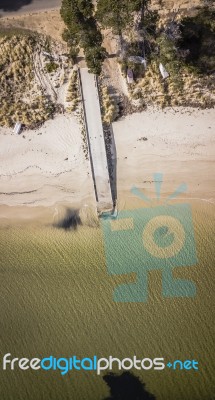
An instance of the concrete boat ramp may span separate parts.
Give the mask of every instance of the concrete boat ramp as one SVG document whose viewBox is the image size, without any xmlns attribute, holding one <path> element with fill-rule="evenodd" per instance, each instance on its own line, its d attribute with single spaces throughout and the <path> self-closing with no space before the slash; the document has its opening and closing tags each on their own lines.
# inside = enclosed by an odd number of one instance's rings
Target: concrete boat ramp
<svg viewBox="0 0 215 400">
<path fill-rule="evenodd" d="M 100 212 L 113 209 L 113 204 L 110 180 L 108 169 L 108 165 L 102 120 L 101 115 L 101 111 L 97 79 L 96 75 L 89 73 L 87 68 L 80 68 L 79 73 L 80 88 L 83 104 L 84 114 L 87 136 L 92 175 L 93 179 L 98 212 Z"/>
</svg>

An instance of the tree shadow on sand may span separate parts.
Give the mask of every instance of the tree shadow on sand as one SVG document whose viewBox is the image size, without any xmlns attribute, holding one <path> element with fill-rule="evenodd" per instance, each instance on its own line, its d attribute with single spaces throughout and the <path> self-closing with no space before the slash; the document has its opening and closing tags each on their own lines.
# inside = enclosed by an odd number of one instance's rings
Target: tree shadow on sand
<svg viewBox="0 0 215 400">
<path fill-rule="evenodd" d="M 150 393 L 145 389 L 145 385 L 140 379 L 129 372 L 124 372 L 120 375 L 112 373 L 107 374 L 103 378 L 106 383 L 110 389 L 110 396 L 103 400 L 156 400 L 155 396 Z"/>
<path fill-rule="evenodd" d="M 7 12 L 17 11 L 23 7 L 24 6 L 28 5 L 32 3 L 32 0 L 0 0 L 0 10 L 4 10 L 2 11 Z"/>
</svg>

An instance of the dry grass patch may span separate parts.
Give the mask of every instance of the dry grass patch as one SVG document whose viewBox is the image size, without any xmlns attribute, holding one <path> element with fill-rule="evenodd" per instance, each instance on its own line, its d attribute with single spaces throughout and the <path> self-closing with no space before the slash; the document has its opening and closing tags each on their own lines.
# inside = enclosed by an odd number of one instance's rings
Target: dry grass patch
<svg viewBox="0 0 215 400">
<path fill-rule="evenodd" d="M 1 100 L 0 117 L 0 125 L 5 126 L 12 127 L 16 122 L 20 122 L 27 127 L 34 127 L 48 119 L 54 111 L 54 107 L 48 96 L 44 92 L 43 88 L 39 85 L 35 78 L 34 64 L 34 60 L 36 49 L 40 40 L 37 36 L 31 35 L 16 36 L 18 35 L 7 36 L 7 35 L 0 38 L 0 96 Z"/>
<path fill-rule="evenodd" d="M 119 107 L 117 103 L 116 99 L 114 95 L 110 95 L 107 87 L 102 87 L 101 90 L 102 109 L 103 113 L 103 122 L 107 124 L 111 124 L 114 120 L 116 120 L 119 114 Z"/>
<path fill-rule="evenodd" d="M 181 67 L 180 73 L 178 75 L 170 73 L 170 77 L 166 80 L 163 80 L 160 74 L 158 67 L 153 62 L 148 68 L 144 77 L 135 84 L 131 91 L 130 95 L 132 99 L 136 99 L 136 94 L 141 90 L 145 104 L 150 105 L 156 105 L 162 108 L 169 106 L 187 106 L 205 108 L 215 106 L 215 85 L 214 81 L 210 80 L 210 77 L 198 76 L 190 71 L 186 66 Z"/>
</svg>

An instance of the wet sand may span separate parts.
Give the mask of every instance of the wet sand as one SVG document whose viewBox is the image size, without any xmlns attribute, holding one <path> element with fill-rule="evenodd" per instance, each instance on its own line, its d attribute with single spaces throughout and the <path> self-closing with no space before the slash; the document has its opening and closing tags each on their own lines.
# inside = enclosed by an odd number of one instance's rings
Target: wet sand
<svg viewBox="0 0 215 400">
<path fill-rule="evenodd" d="M 193 216 L 198 257 L 198 263 L 192 266 L 175 268 L 174 276 L 183 279 L 191 279 L 196 285 L 198 294 L 193 298 L 161 298 L 162 275 L 157 269 L 149 273 L 149 294 L 147 303 L 113 303 L 113 289 L 120 283 L 135 279 L 135 275 L 129 276 L 112 276 L 108 274 L 105 257 L 102 231 L 100 227 L 79 226 L 77 230 L 68 232 L 48 226 L 14 224 L 0 227 L 0 272 L 1 276 L 0 291 L 1 312 L 0 325 L 0 343 L 2 355 L 9 352 L 15 357 L 44 357 L 50 355 L 68 357 L 74 355 L 81 357 L 107 357 L 111 355 L 121 358 L 136 355 L 141 358 L 148 357 L 163 357 L 167 360 L 180 359 L 198 359 L 200 364 L 199 371 L 189 371 L 176 373 L 167 369 L 159 373 L 151 371 L 140 372 L 134 371 L 146 384 L 147 389 L 155 395 L 157 400 L 213 399 L 213 322 L 211 318 L 214 288 L 214 238 L 215 214 L 214 206 L 200 203 L 193 206 Z M 69 400 L 102 400 L 108 396 L 107 388 L 103 380 L 93 372 L 71 373 L 63 377 L 57 372 L 17 371 L 1 372 L 0 399 L 42 400 L 41 398 Z M 117 256 L 123 258 L 123 253 Z"/>
</svg>

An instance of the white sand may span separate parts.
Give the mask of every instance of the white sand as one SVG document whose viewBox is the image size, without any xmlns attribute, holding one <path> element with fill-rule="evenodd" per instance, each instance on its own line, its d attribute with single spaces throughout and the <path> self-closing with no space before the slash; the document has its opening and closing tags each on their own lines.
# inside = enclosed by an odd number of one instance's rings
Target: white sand
<svg viewBox="0 0 215 400">
<path fill-rule="evenodd" d="M 83 198 L 92 197 L 93 190 L 91 178 L 89 162 L 85 160 L 82 148 L 82 141 L 79 127 L 74 117 L 59 115 L 53 120 L 46 122 L 43 127 L 35 131 L 25 131 L 19 136 L 14 135 L 10 129 L 0 129 L 0 203 L 10 205 L 36 205 L 45 206 L 52 205 L 58 202 L 80 202 Z M 24 193 L 32 191 L 32 193 Z"/>
<path fill-rule="evenodd" d="M 124 190 L 128 191 L 134 185 L 147 191 L 153 196 L 154 192 L 153 174 L 159 172 L 164 174 L 164 182 L 162 190 L 162 197 L 174 191 L 181 182 L 185 182 L 188 186 L 188 192 L 186 196 L 195 199 L 199 199 L 211 202 L 215 202 L 215 126 L 215 110 L 205 110 L 181 109 L 175 110 L 170 109 L 163 111 L 157 111 L 149 110 L 146 112 L 129 116 L 113 124 L 116 144 L 118 161 L 117 165 L 118 175 L 117 179 L 118 185 L 118 193 Z M 146 137 L 148 141 L 138 141 L 142 137 Z M 122 196 L 119 196 L 122 201 Z"/>
<path fill-rule="evenodd" d="M 156 111 L 149 110 L 140 114 L 129 116 L 113 124 L 117 153 L 117 180 L 119 204 L 123 202 L 123 196 L 134 185 L 149 192 L 154 196 L 153 173 L 158 172 L 164 172 L 164 181 L 162 196 L 175 190 L 181 182 L 186 182 L 189 188 L 188 197 L 213 203 L 215 199 L 215 170 L 214 166 L 215 152 L 214 124 L 215 110 L 176 110 Z M 11 130 L 0 128 L 0 204 L 14 206 L 20 205 L 39 206 L 50 206 L 57 203 L 82 204 L 94 204 L 95 200 L 89 162 L 85 160 L 82 148 L 82 141 L 79 127 L 74 117 L 61 115 L 48 122 L 37 131 L 24 132 L 25 138 L 13 134 Z M 137 141 L 142 137 L 146 137 L 148 141 Z M 64 160 L 68 157 L 68 161 Z"/>
</svg>

